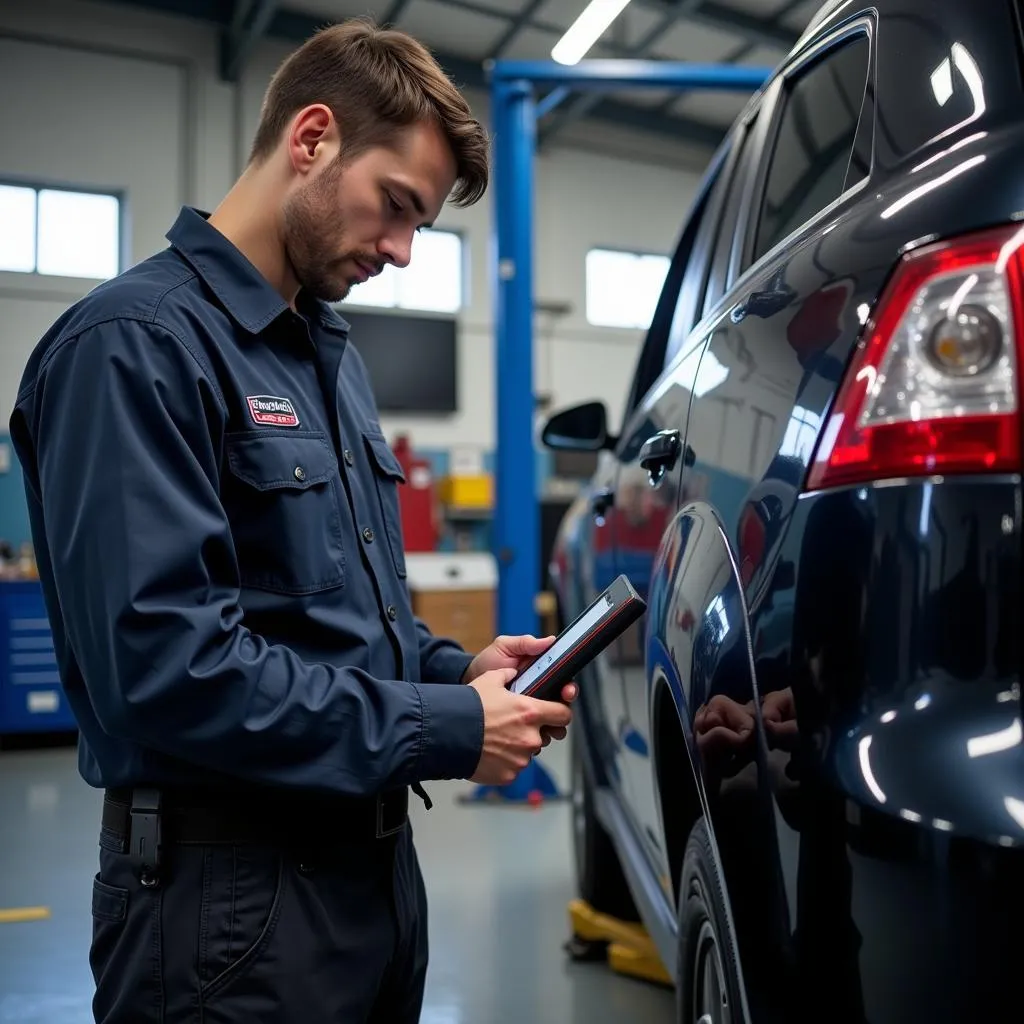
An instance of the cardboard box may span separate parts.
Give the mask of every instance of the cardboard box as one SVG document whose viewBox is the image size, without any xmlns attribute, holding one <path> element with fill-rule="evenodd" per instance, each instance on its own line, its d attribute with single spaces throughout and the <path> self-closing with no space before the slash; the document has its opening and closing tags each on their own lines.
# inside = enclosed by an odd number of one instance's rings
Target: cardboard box
<svg viewBox="0 0 1024 1024">
<path fill-rule="evenodd" d="M 497 572 L 492 556 L 480 553 L 457 554 L 436 553 L 409 555 L 407 559 L 409 572 L 408 579 L 414 613 L 423 620 L 434 635 L 455 640 L 469 653 L 476 654 L 491 644 L 495 638 Z"/>
</svg>

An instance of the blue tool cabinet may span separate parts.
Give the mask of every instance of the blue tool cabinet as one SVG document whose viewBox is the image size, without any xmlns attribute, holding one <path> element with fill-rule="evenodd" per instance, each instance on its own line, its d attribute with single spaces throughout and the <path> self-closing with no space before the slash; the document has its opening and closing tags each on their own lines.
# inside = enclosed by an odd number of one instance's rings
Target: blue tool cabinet
<svg viewBox="0 0 1024 1024">
<path fill-rule="evenodd" d="M 6 734 L 74 730 L 76 725 L 60 683 L 51 633 L 39 582 L 32 580 L 0 581 L 0 735 Z"/>
</svg>

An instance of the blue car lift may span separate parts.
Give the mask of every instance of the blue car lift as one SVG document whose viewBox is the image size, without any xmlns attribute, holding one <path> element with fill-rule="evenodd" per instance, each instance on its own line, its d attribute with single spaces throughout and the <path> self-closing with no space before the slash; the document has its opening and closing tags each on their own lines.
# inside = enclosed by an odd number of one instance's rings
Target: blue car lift
<svg viewBox="0 0 1024 1024">
<path fill-rule="evenodd" d="M 576 90 L 619 90 L 627 88 L 732 90 L 753 93 L 764 84 L 772 69 L 765 68 L 620 59 L 591 59 L 569 66 L 550 61 L 498 60 L 490 65 L 492 133 L 495 159 L 493 192 L 495 233 L 492 242 L 492 272 L 496 334 L 495 370 L 497 417 L 495 479 L 494 551 L 498 568 L 497 632 L 508 635 L 538 633 L 535 599 L 539 589 L 540 514 L 538 505 L 534 433 L 533 328 L 533 250 L 534 164 L 537 122 Z M 496 796 L 511 800 L 558 795 L 548 774 L 535 760 L 510 787 L 479 787 L 475 799 Z M 534 88 L 541 84 L 554 87 L 538 104 Z"/>
</svg>

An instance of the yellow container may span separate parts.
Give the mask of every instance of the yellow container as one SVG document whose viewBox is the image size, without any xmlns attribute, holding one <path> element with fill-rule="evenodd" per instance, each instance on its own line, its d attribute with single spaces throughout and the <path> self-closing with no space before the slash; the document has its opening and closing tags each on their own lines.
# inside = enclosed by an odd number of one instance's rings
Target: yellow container
<svg viewBox="0 0 1024 1024">
<path fill-rule="evenodd" d="M 441 502 L 449 506 L 461 508 L 490 508 L 493 504 L 493 486 L 491 474 L 478 474 L 476 475 L 457 475 L 443 477 L 439 482 L 438 495 Z"/>
</svg>

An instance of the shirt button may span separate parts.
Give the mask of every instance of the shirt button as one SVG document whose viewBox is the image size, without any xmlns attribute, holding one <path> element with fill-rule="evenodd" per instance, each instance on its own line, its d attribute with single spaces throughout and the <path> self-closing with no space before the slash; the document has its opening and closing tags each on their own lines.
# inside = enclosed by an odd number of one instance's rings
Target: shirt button
<svg viewBox="0 0 1024 1024">
<path fill-rule="evenodd" d="M 344 460 L 347 465 L 351 467 L 354 463 L 354 458 L 353 454 L 351 450 L 346 449 L 343 454 Z"/>
<path fill-rule="evenodd" d="M 393 621 L 397 618 L 397 608 L 393 605 L 389 605 L 387 609 L 387 615 L 390 620 Z"/>
<path fill-rule="evenodd" d="M 368 543 L 372 543 L 374 539 L 374 531 L 370 528 L 365 528 L 362 533 L 364 540 Z"/>
<path fill-rule="evenodd" d="M 305 480 L 306 476 L 305 470 L 301 466 L 297 466 L 294 470 L 294 475 L 296 479 L 301 482 Z"/>
</svg>

